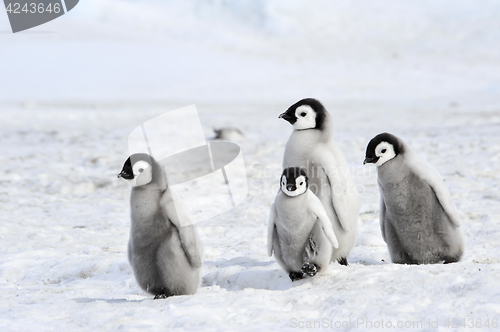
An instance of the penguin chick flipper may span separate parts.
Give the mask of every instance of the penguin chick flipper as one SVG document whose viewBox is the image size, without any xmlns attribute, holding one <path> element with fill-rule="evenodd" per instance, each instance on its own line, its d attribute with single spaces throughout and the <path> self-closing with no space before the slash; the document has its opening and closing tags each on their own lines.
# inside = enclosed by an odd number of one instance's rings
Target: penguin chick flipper
<svg viewBox="0 0 500 332">
<path fill-rule="evenodd" d="M 382 195 L 380 197 L 380 204 L 379 219 L 382 237 L 385 242 L 388 242 L 386 241 L 385 228 L 385 223 L 386 207 L 385 202 Z"/>
<path fill-rule="evenodd" d="M 202 266 L 201 253 L 201 245 L 198 239 L 195 229 L 191 223 L 190 223 L 192 219 L 187 208 L 181 198 L 171 190 L 168 187 L 163 195 L 161 205 L 162 203 L 163 212 L 174 225 L 177 228 L 182 247 L 190 263 L 193 267 L 198 268 Z"/>
<path fill-rule="evenodd" d="M 411 158 L 408 163 L 416 175 L 425 181 L 431 188 L 434 192 L 440 204 L 453 225 L 458 228 L 461 224 L 459 216 L 450 194 L 438 172 L 429 164 L 420 158 L 413 152 L 412 152 L 409 158 Z"/>
<path fill-rule="evenodd" d="M 267 252 L 269 257 L 271 257 L 273 252 L 273 237 L 275 225 L 275 217 L 276 215 L 274 202 L 271 206 L 270 210 L 270 214 L 268 223 L 267 244 Z"/>
<path fill-rule="evenodd" d="M 333 248 L 338 249 L 339 245 L 338 240 L 333 230 L 332 223 L 330 219 L 327 214 L 323 205 L 317 196 L 310 190 L 307 191 L 308 199 L 308 204 L 312 211 L 319 219 L 321 223 L 322 228 L 326 236 L 332 244 Z"/>
<path fill-rule="evenodd" d="M 332 203 L 336 214 L 342 227 L 346 232 L 350 231 L 350 223 L 347 198 L 348 198 L 348 190 L 347 185 L 342 177 L 342 171 L 335 161 L 333 157 L 328 155 L 324 155 L 321 162 L 322 165 L 333 165 L 327 168 L 323 167 L 323 168 L 330 183 L 331 194 L 332 198 Z"/>
</svg>

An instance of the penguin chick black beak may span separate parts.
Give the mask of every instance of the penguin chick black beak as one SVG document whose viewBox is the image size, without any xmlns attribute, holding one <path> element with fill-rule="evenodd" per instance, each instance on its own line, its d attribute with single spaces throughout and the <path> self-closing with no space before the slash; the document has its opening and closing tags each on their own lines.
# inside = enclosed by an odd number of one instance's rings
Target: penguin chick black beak
<svg viewBox="0 0 500 332">
<path fill-rule="evenodd" d="M 294 116 L 289 114 L 288 112 L 289 111 L 285 112 L 279 115 L 278 118 L 282 118 L 287 121 L 291 123 L 292 125 L 295 121 L 295 120 Z"/>
<path fill-rule="evenodd" d="M 288 185 L 287 184 L 286 189 L 291 192 L 296 190 L 296 187 L 293 185 Z"/>
<path fill-rule="evenodd" d="M 125 173 L 127 172 L 123 171 L 117 175 L 117 178 L 122 178 L 128 180 L 130 180 L 134 178 L 133 174 Z"/>
<path fill-rule="evenodd" d="M 367 164 L 368 163 L 376 163 L 378 161 L 379 157 L 370 157 L 372 158 L 366 157 L 363 163 L 363 165 Z"/>
</svg>

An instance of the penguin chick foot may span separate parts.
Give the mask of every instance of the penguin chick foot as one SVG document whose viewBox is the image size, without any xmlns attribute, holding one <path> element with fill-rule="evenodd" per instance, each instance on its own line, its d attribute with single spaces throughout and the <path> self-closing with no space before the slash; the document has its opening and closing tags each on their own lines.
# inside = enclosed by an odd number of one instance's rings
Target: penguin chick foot
<svg viewBox="0 0 500 332">
<path fill-rule="evenodd" d="M 342 257 L 337 260 L 340 265 L 348 266 L 349 265 L 346 257 Z"/>
<path fill-rule="evenodd" d="M 296 280 L 300 280 L 306 278 L 307 276 L 308 275 L 302 272 L 290 272 L 289 274 L 289 278 L 290 278 L 292 282 Z"/>
<path fill-rule="evenodd" d="M 161 299 L 165 299 L 169 297 L 168 295 L 164 294 L 159 294 L 155 296 L 154 299 L 155 300 Z"/>
<path fill-rule="evenodd" d="M 307 262 L 305 262 L 301 269 L 303 275 L 304 274 L 307 276 L 312 277 L 316 275 L 316 274 L 319 270 L 318 266 L 316 264 L 312 264 Z"/>
</svg>

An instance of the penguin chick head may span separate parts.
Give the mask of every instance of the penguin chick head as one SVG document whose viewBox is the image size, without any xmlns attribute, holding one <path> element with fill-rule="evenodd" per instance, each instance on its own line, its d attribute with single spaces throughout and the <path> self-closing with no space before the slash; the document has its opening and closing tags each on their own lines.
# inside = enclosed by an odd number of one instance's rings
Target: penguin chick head
<svg viewBox="0 0 500 332">
<path fill-rule="evenodd" d="M 281 179 L 280 187 L 283 192 L 288 196 L 293 197 L 300 195 L 306 192 L 308 188 L 308 179 L 306 171 L 302 168 L 298 167 L 289 167 L 284 170 L 282 174 Z"/>
<path fill-rule="evenodd" d="M 301 100 L 289 107 L 287 111 L 279 115 L 279 118 L 282 118 L 292 124 L 295 130 L 317 129 L 324 130 L 326 114 L 327 112 L 323 105 L 318 100 L 311 98 L 307 98 Z"/>
<path fill-rule="evenodd" d="M 145 185 L 151 182 L 153 178 L 153 163 L 152 158 L 147 154 L 139 153 L 130 156 L 125 162 L 121 172 L 118 174 L 118 178 L 123 178 L 128 182 L 131 187 L 136 187 Z"/>
<path fill-rule="evenodd" d="M 373 138 L 369 143 L 366 150 L 366 154 L 364 164 L 370 163 L 374 163 L 376 166 L 380 166 L 399 155 L 399 154 L 403 153 L 403 145 L 401 141 L 395 136 L 389 133 L 381 133 Z"/>
</svg>

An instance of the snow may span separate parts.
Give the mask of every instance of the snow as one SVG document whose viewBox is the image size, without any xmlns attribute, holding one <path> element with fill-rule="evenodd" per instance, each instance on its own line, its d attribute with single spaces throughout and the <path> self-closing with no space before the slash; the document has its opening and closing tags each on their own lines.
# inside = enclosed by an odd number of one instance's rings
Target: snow
<svg viewBox="0 0 500 332">
<path fill-rule="evenodd" d="M 343 329 L 366 330 L 382 322 L 416 324 L 416 328 L 450 330 L 444 323 L 466 323 L 465 330 L 500 318 L 500 66 L 500 5 L 494 1 L 418 1 L 228 1 L 85 0 L 66 15 L 45 25 L 17 34 L 10 33 L 7 15 L 0 14 L 0 140 L 1 144 L 0 167 L 0 331 L 29 331 L 194 330 L 221 331 L 302 330 L 308 323 L 312 329 L 329 329 L 339 323 Z M 249 192 L 247 199 L 233 210 L 196 225 L 204 246 L 203 280 L 197 295 L 155 300 L 137 286 L 126 257 L 129 226 L 129 185 L 116 178 L 128 154 L 127 139 L 131 131 L 142 123 L 165 112 L 195 103 L 207 138 L 215 136 L 211 128 L 239 128 L 247 139 L 238 141 L 246 164 Z M 321 99 L 335 121 L 335 139 L 348 162 L 361 198 L 359 234 L 348 268 L 335 263 L 317 277 L 292 283 L 274 260 L 266 255 L 267 217 L 276 193 L 284 148 L 293 127 L 276 116 L 304 96 Z M 418 155 L 429 161 L 442 175 L 461 216 L 467 250 L 458 264 L 409 266 L 391 264 L 387 248 L 381 236 L 378 222 L 379 196 L 374 167 L 362 165 L 366 145 L 372 137 L 386 130 L 404 139 Z"/>
</svg>

